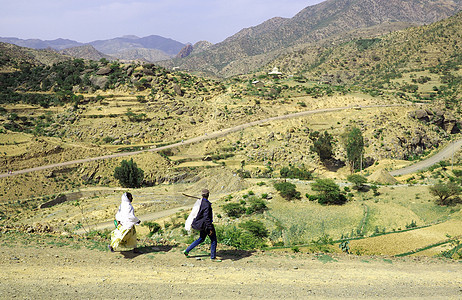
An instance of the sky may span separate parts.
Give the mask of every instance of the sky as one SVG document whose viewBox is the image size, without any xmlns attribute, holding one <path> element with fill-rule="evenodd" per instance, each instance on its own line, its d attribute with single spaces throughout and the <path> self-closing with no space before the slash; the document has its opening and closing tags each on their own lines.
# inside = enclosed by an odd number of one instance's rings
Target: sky
<svg viewBox="0 0 462 300">
<path fill-rule="evenodd" d="M 205 40 L 214 43 L 218 43 L 238 32 L 242 29 L 258 25 L 265 21 L 274 17 L 282 17 L 291 18 L 304 8 L 325 1 L 322 0 L 171 0 L 0 0 L 0 37 L 15 37 L 23 39 L 35 38 L 45 40 L 53 40 L 59 38 L 69 39 L 84 43 L 129 35 L 134 35 L 141 37 L 152 35 L 157 35 L 184 43 L 194 43 Z"/>
</svg>

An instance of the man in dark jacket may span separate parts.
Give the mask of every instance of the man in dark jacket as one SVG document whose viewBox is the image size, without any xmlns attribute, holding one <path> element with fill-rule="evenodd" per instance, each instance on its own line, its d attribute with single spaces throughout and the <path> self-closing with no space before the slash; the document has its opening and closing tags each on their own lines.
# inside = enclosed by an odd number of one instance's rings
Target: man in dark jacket
<svg viewBox="0 0 462 300">
<path fill-rule="evenodd" d="M 209 197 L 209 191 L 205 188 L 202 192 L 202 196 L 200 208 L 198 212 L 191 225 L 192 228 L 200 231 L 200 237 L 195 241 L 183 252 L 185 256 L 189 257 L 189 252 L 193 249 L 200 244 L 204 242 L 207 235 L 210 237 L 211 243 L 211 261 L 222 261 L 216 259 L 216 255 L 217 239 L 215 229 L 213 223 L 213 214 L 211 204 L 208 199 Z"/>
</svg>

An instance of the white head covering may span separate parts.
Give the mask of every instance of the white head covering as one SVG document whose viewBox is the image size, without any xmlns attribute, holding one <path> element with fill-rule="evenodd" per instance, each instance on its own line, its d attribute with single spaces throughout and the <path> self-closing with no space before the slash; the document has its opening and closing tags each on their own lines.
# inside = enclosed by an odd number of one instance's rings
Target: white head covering
<svg viewBox="0 0 462 300">
<path fill-rule="evenodd" d="M 125 229 L 129 229 L 131 228 L 140 221 L 134 214 L 134 209 L 126 193 L 125 192 L 122 196 L 121 203 L 115 217 L 117 221 L 119 221 Z"/>
</svg>

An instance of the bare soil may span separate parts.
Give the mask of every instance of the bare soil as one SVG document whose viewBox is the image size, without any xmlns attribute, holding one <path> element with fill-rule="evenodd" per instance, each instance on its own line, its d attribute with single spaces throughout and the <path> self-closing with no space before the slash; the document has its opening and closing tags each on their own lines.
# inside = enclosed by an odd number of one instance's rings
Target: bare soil
<svg viewBox="0 0 462 300">
<path fill-rule="evenodd" d="M 337 298 L 366 299 L 460 299 L 462 295 L 462 266 L 460 262 L 428 258 L 394 258 L 378 256 L 358 256 L 342 254 L 313 254 L 281 252 L 253 252 L 222 250 L 217 251 L 223 262 L 211 262 L 208 257 L 207 245 L 193 252 L 196 257 L 187 258 L 181 253 L 182 247 L 162 246 L 150 246 L 141 248 L 143 253 L 121 252 L 112 253 L 95 249 L 63 247 L 52 245 L 24 245 L 14 242 L 8 246 L 4 243 L 0 247 L 0 263 L 2 267 L 0 274 L 0 298 L 39 299 L 184 299 L 226 299 L 239 298 L 272 299 Z"/>
</svg>

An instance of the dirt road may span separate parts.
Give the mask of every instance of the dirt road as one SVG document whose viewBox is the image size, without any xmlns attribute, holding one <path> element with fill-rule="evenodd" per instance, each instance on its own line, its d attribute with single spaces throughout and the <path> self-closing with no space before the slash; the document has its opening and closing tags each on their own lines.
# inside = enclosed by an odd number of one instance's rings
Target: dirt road
<svg viewBox="0 0 462 300">
<path fill-rule="evenodd" d="M 8 245 L 0 247 L 0 263 L 2 267 L 0 274 L 0 299 L 7 299 L 212 299 L 323 299 L 338 298 L 363 299 L 462 299 L 462 263 L 420 258 L 399 259 L 380 257 L 359 257 L 351 255 L 340 255 L 258 252 L 236 252 L 219 251 L 218 255 L 224 259 L 221 263 L 209 261 L 205 247 L 194 253 L 199 255 L 195 258 L 184 258 L 179 249 L 163 246 L 145 247 L 142 254 L 123 252 L 114 253 L 49 245 Z"/>
<path fill-rule="evenodd" d="M 389 173 L 393 176 L 399 176 L 417 172 L 426 169 L 435 164 L 441 161 L 451 158 L 454 153 L 458 151 L 462 146 L 462 139 L 460 139 L 452 142 L 444 148 L 434 155 L 424 160 L 417 163 L 401 169 L 392 171 Z"/>
<path fill-rule="evenodd" d="M 404 106 L 398 104 L 396 105 L 377 105 L 357 106 L 339 107 L 322 109 L 306 111 L 273 117 L 263 119 L 243 124 L 233 127 L 209 133 L 193 138 L 176 143 L 160 147 L 156 147 L 145 150 L 112 154 L 98 157 L 88 158 L 53 164 L 37 167 L 20 170 L 15 170 L 11 172 L 0 174 L 0 178 L 7 177 L 38 171 L 59 167 L 68 166 L 70 165 L 113 158 L 137 155 L 144 152 L 156 152 L 185 145 L 196 143 L 203 141 L 220 137 L 242 130 L 246 128 L 274 121 L 295 118 L 313 114 L 337 111 L 360 108 L 363 109 L 370 108 L 385 107 Z"/>
</svg>

